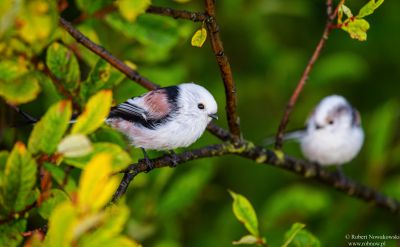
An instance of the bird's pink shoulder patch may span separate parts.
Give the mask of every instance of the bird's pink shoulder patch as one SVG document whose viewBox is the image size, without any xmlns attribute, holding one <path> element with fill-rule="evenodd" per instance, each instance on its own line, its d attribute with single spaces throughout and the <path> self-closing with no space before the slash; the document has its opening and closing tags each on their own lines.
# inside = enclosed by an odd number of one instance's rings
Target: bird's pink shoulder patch
<svg viewBox="0 0 400 247">
<path fill-rule="evenodd" d="M 172 108 L 171 104 L 169 103 L 167 94 L 165 89 L 161 89 L 153 91 L 152 91 L 142 97 L 148 109 L 148 111 L 152 117 L 157 118 L 161 118 L 167 115 L 171 112 Z"/>
</svg>

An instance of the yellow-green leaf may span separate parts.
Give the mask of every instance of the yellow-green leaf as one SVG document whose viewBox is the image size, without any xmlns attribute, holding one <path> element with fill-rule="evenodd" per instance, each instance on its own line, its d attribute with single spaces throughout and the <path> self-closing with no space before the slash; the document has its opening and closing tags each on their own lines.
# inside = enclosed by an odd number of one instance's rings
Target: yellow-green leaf
<svg viewBox="0 0 400 247">
<path fill-rule="evenodd" d="M 341 24 L 342 22 L 343 13 L 348 17 L 346 18 L 350 18 L 354 16 L 353 15 L 351 11 L 348 7 L 343 4 L 341 4 L 338 10 L 338 23 Z"/>
<path fill-rule="evenodd" d="M 360 41 L 365 41 L 367 38 L 367 33 L 366 33 L 370 26 L 368 22 L 366 20 L 362 19 L 355 18 L 354 20 L 348 20 L 350 21 L 344 23 L 342 27 L 343 30 L 349 33 L 350 37 L 354 39 L 356 39 Z"/>
<path fill-rule="evenodd" d="M 46 0 L 31 0 L 23 3 L 20 14 L 17 17 L 15 21 L 18 24 L 16 29 L 19 35 L 27 42 L 31 44 L 34 49 L 38 52 L 47 45 L 50 39 L 50 35 L 54 32 L 57 26 L 58 18 L 56 8 L 56 4 L 54 1 Z"/>
<path fill-rule="evenodd" d="M 303 246 L 312 247 L 321 247 L 321 243 L 320 242 L 313 234 L 308 231 L 304 229 L 305 225 L 301 223 L 294 223 L 289 231 L 288 230 L 285 234 L 284 240 L 285 242 L 281 247 Z"/>
<path fill-rule="evenodd" d="M 80 134 L 76 134 L 74 135 L 70 135 L 65 137 L 59 144 L 57 150 L 57 152 L 61 153 L 66 157 L 79 157 L 87 155 L 91 152 L 92 152 L 93 148 L 89 139 L 84 135 Z"/>
<path fill-rule="evenodd" d="M 370 15 L 385 1 L 383 0 L 371 0 L 361 8 L 357 16 L 358 18 L 362 18 L 366 16 Z"/>
<path fill-rule="evenodd" d="M 240 239 L 236 241 L 233 241 L 232 244 L 234 245 L 238 245 L 245 244 L 250 245 L 257 244 L 259 241 L 260 240 L 256 237 L 252 235 L 246 235 L 244 236 Z"/>
<path fill-rule="evenodd" d="M 28 200 L 34 192 L 33 189 L 35 185 L 37 168 L 35 160 L 33 159 L 23 143 L 17 142 L 7 160 L 4 172 L 4 176 L 0 190 L 0 212 L 7 212 L 18 211 L 24 209 L 30 201 Z"/>
<path fill-rule="evenodd" d="M 299 231 L 305 227 L 305 224 L 299 223 L 294 223 L 291 228 L 285 235 L 285 243 L 281 246 L 283 247 L 287 247 L 292 241 Z"/>
<path fill-rule="evenodd" d="M 72 114 L 71 103 L 72 102 L 64 100 L 57 103 L 50 107 L 50 108 L 37 124 L 36 123 L 28 141 L 28 149 L 34 154 L 40 152 L 44 152 L 48 154 L 51 154 L 55 152 L 58 144 L 67 128 Z"/>
<path fill-rule="evenodd" d="M 58 189 L 52 189 L 50 192 L 50 196 L 41 204 L 39 209 L 38 210 L 39 214 L 45 219 L 48 219 L 53 211 L 57 206 L 65 201 L 69 200 L 69 198 L 67 194 L 63 191 Z"/>
<path fill-rule="evenodd" d="M 91 95 L 93 95 L 99 91 L 105 89 L 109 89 L 118 84 L 126 77 L 110 65 L 109 63 L 102 59 L 99 59 L 89 74 L 88 78 L 81 84 L 80 91 L 79 93 L 83 103 L 85 103 Z"/>
<path fill-rule="evenodd" d="M 67 202 L 62 203 L 55 208 L 52 213 L 49 220 L 49 229 L 46 235 L 45 242 L 45 246 L 50 247 L 68 247 L 72 246 L 72 242 L 74 234 L 74 228 L 78 221 L 78 212 L 69 201 L 65 201 Z"/>
<path fill-rule="evenodd" d="M 207 30 L 203 27 L 196 31 L 191 40 L 191 45 L 197 47 L 202 47 L 207 37 Z"/>
<path fill-rule="evenodd" d="M 127 20 L 131 22 L 135 21 L 137 17 L 141 14 L 145 13 L 146 9 L 150 6 L 151 2 L 150 0 L 118 0 L 116 3 L 118 7 L 118 9 L 122 16 Z"/>
<path fill-rule="evenodd" d="M 79 206 L 83 212 L 95 212 L 100 209 L 108 202 L 109 202 L 118 185 L 118 179 L 116 176 L 112 176 L 112 167 L 111 163 L 112 157 L 106 153 L 102 153 L 95 156 L 89 163 L 85 168 L 81 176 L 79 185 L 78 196 L 78 202 Z"/>
<path fill-rule="evenodd" d="M 111 143 L 93 143 L 93 151 L 89 154 L 85 156 L 81 157 L 74 157 L 66 158 L 65 161 L 66 163 L 79 168 L 83 169 L 92 158 L 96 155 L 100 153 L 109 153 L 112 157 L 112 171 L 117 172 L 122 170 L 126 168 L 132 162 L 131 158 L 128 153 L 119 146 L 115 144 Z"/>
<path fill-rule="evenodd" d="M 62 82 L 67 89 L 71 91 L 77 88 L 80 77 L 80 72 L 78 62 L 73 52 L 67 48 L 63 45 L 55 41 L 47 50 L 46 59 L 46 63 L 49 68 L 56 78 Z"/>
<path fill-rule="evenodd" d="M 26 103 L 36 98 L 36 97 L 40 91 L 39 83 L 37 75 L 35 72 L 27 72 L 26 62 L 20 62 L 8 60 L 4 60 L 0 62 L 0 96 L 4 97 L 6 101 L 13 104 L 17 104 Z"/>
<path fill-rule="evenodd" d="M 78 118 L 72 129 L 71 133 L 74 134 L 78 133 L 85 134 L 89 134 L 91 133 L 101 126 L 104 121 L 108 115 L 109 111 L 111 107 L 112 99 L 112 92 L 109 90 L 102 90 L 95 95 L 90 98 L 86 106 L 84 111 Z"/>
<path fill-rule="evenodd" d="M 234 201 L 233 202 L 233 211 L 237 219 L 242 223 L 243 223 L 247 230 L 253 235 L 259 238 L 258 222 L 256 214 L 254 209 L 250 202 L 249 203 L 248 199 L 243 196 L 232 191 L 229 191 Z"/>
</svg>

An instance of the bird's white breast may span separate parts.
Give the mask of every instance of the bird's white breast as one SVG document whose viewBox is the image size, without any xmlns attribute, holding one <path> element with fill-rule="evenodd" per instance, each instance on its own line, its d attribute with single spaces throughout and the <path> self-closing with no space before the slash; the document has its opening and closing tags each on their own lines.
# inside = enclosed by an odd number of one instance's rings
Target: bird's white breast
<svg viewBox="0 0 400 247">
<path fill-rule="evenodd" d="M 309 130 L 306 136 L 301 139 L 301 148 L 304 156 L 311 161 L 317 162 L 321 165 L 340 165 L 351 161 L 359 152 L 362 146 L 364 138 L 364 134 L 362 128 L 358 127 L 350 127 L 334 131 L 328 129 L 316 130 Z"/>
</svg>

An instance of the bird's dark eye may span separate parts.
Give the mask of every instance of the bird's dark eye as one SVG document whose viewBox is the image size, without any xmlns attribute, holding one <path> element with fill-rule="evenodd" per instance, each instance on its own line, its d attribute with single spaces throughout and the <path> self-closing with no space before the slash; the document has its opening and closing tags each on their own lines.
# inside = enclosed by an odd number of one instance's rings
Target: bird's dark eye
<svg viewBox="0 0 400 247">
<path fill-rule="evenodd" d="M 331 125 L 335 122 L 332 120 L 330 120 L 327 122 Z"/>
<path fill-rule="evenodd" d="M 205 108 L 204 104 L 200 103 L 198 105 L 199 110 L 200 109 L 204 109 Z"/>
</svg>

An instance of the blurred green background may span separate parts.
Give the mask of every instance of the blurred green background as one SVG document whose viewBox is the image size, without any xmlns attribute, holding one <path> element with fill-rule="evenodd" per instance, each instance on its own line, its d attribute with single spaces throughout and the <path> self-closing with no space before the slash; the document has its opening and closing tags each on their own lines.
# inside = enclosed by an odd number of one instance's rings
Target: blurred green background
<svg viewBox="0 0 400 247">
<path fill-rule="evenodd" d="M 262 165 L 234 156 L 193 161 L 174 169 L 157 169 L 147 174 L 138 175 L 129 189 L 125 199 L 132 212 L 125 233 L 147 246 L 165 247 L 192 246 L 228 246 L 247 232 L 235 218 L 231 209 L 232 200 L 227 191 L 229 189 L 245 195 L 253 204 L 258 214 L 262 233 L 272 247 L 282 244 L 284 234 L 295 221 L 307 224 L 307 229 L 320 239 L 322 246 L 345 246 L 345 234 L 400 234 L 399 217 L 313 181 L 273 167 Z M 313 107 L 321 98 L 331 94 L 342 94 L 360 111 L 366 135 L 365 144 L 359 156 L 344 168 L 346 175 L 354 179 L 400 200 L 400 124 L 399 119 L 400 83 L 400 1 L 386 1 L 374 14 L 366 18 L 371 24 L 366 43 L 353 40 L 344 31 L 334 30 L 316 64 L 293 112 L 288 129 L 301 128 Z M 226 53 L 230 60 L 237 89 L 242 130 L 245 138 L 258 144 L 275 133 L 285 106 L 321 36 L 325 23 L 325 0 L 217 0 L 217 16 Z M 213 93 L 219 105 L 219 125 L 226 127 L 224 90 L 217 65 L 208 40 L 201 49 L 190 46 L 190 38 L 202 24 L 147 14 L 140 16 L 134 24 L 126 22 L 114 11 L 101 19 L 89 18 L 77 25 L 81 31 L 102 45 L 117 57 L 134 63 L 142 75 L 163 86 L 193 81 L 203 85 Z M 39 117 L 49 106 L 59 98 L 46 83 L 42 82 L 43 91 L 36 100 L 23 106 L 25 110 Z M 124 79 L 114 90 L 114 98 L 117 103 L 146 91 L 128 79 Z M 167 0 L 153 0 L 153 5 L 198 11 L 204 11 L 203 1 L 195 0 L 182 4 Z M 6 130 L 0 147 L 10 149 L 15 139 L 26 140 L 30 129 Z M 68 20 L 74 20 L 83 12 L 90 11 L 91 5 L 79 6 L 79 2 L 69 1 L 69 7 L 60 14 Z M 83 79 L 98 59 L 82 47 L 76 47 L 81 54 L 80 62 Z M 297 143 L 286 143 L 283 150 L 294 157 L 302 157 Z M 220 142 L 208 132 L 192 148 Z M 355 12 L 368 1 L 349 0 L 345 3 Z M 53 38 L 68 44 L 74 42 L 65 32 Z M 107 139 L 107 131 L 103 130 L 91 137 L 98 140 Z M 139 150 L 130 150 L 135 159 L 142 158 Z M 385 246 L 400 246 L 400 241 L 387 241 Z M 154 152 L 151 157 L 160 155 Z"/>
</svg>

